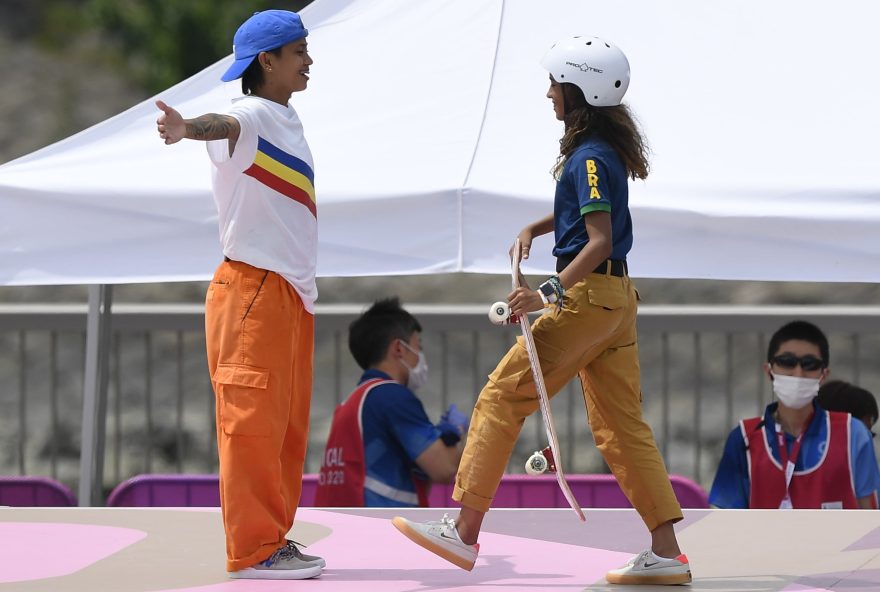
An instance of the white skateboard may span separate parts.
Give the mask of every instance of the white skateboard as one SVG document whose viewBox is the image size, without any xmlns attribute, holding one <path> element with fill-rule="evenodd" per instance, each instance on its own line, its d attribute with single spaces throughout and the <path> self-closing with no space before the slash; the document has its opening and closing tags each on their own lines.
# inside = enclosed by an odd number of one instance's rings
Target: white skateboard
<svg viewBox="0 0 880 592">
<path fill-rule="evenodd" d="M 519 321 L 535 383 L 543 422 L 549 443 L 549 448 L 531 455 L 525 469 L 531 474 L 538 474 L 549 470 L 555 473 L 557 481 L 566 499 L 581 521 L 585 521 L 585 516 L 567 482 L 563 471 L 559 445 L 550 405 L 536 348 L 528 320 L 524 315 Z M 521 250 L 519 238 L 513 246 L 512 271 L 512 286 L 514 290 L 520 286 L 520 262 Z M 510 316 L 510 321 L 517 322 L 503 301 L 493 305 L 489 315 L 491 320 L 499 325 L 504 323 L 503 316 Z"/>
</svg>

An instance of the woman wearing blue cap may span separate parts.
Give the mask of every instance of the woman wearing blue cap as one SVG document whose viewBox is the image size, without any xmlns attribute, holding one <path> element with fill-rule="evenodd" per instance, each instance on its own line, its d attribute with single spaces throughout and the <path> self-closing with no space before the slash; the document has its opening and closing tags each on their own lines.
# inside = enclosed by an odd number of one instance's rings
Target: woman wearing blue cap
<svg viewBox="0 0 880 592">
<path fill-rule="evenodd" d="M 221 78 L 225 81 L 241 79 L 243 95 L 223 114 L 208 114 L 189 120 L 160 100 L 156 104 L 162 112 L 157 121 L 159 136 L 169 145 L 186 138 L 206 141 L 212 167 L 213 194 L 217 205 L 224 261 L 218 266 L 206 295 L 206 337 L 208 364 L 215 393 L 222 516 L 226 533 L 227 569 L 231 578 L 302 579 L 318 576 L 326 563 L 321 558 L 304 554 L 285 537 L 293 523 L 300 497 L 309 423 L 312 375 L 317 227 L 312 156 L 299 119 L 289 101 L 292 93 L 306 90 L 312 58 L 308 54 L 305 29 L 298 14 L 289 11 L 271 10 L 257 13 L 243 23 L 234 36 L 234 62 Z"/>
</svg>

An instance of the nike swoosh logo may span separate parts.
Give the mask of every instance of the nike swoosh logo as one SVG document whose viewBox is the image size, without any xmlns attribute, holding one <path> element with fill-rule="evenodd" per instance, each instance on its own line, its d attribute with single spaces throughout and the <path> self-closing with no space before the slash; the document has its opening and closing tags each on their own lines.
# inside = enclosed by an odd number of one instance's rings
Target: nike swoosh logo
<svg viewBox="0 0 880 592">
<path fill-rule="evenodd" d="M 441 532 L 439 537 L 450 540 L 454 542 L 458 542 L 457 541 L 454 537 L 452 537 L 448 535 L 444 533 L 446 532 Z"/>
<path fill-rule="evenodd" d="M 653 566 L 658 564 L 659 562 L 659 561 L 657 562 L 650 563 L 646 562 L 644 563 L 644 567 L 647 568 L 653 567 Z"/>
</svg>

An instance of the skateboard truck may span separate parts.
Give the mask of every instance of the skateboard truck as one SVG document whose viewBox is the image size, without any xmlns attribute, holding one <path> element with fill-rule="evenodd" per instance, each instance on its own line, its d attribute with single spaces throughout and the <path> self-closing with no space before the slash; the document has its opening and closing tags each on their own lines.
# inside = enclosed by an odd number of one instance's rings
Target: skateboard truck
<svg viewBox="0 0 880 592">
<path fill-rule="evenodd" d="M 491 322 L 496 325 L 520 324 L 520 320 L 518 316 L 511 313 L 508 302 L 500 301 L 494 303 L 490 308 L 488 315 Z"/>
<path fill-rule="evenodd" d="M 557 469 L 551 448 L 548 446 L 541 450 L 533 453 L 526 462 L 525 469 L 528 474 L 533 475 L 539 475 L 548 472 L 556 474 Z"/>
</svg>

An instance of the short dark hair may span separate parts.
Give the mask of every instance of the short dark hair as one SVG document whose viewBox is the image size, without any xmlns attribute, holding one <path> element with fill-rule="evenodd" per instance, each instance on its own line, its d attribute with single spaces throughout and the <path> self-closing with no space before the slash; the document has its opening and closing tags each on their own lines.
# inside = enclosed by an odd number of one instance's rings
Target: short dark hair
<svg viewBox="0 0 880 592">
<path fill-rule="evenodd" d="M 873 394 L 867 390 L 842 380 L 833 380 L 825 383 L 820 387 L 817 401 L 820 406 L 829 411 L 847 412 L 857 419 L 871 418 L 872 422 L 876 422 L 880 414 L 877 402 Z"/>
<path fill-rule="evenodd" d="M 390 344 L 397 339 L 408 341 L 415 332 L 421 332 L 422 328 L 418 321 L 410 313 L 403 309 L 398 298 L 394 297 L 376 301 L 369 309 L 351 323 L 349 327 L 349 349 L 358 365 L 363 369 L 367 369 L 382 361 L 385 356 Z"/>
<path fill-rule="evenodd" d="M 814 344 L 819 348 L 821 357 L 826 367 L 830 364 L 830 356 L 828 340 L 824 333 L 815 325 L 809 322 L 802 320 L 796 320 L 786 324 L 775 332 L 771 338 L 768 346 L 767 357 L 767 363 L 772 362 L 772 358 L 776 355 L 782 343 L 792 340 L 799 340 L 808 342 Z"/>
<path fill-rule="evenodd" d="M 264 83 L 264 73 L 259 61 L 259 53 L 248 66 L 242 75 L 241 79 L 242 93 L 245 95 L 251 95 L 260 89 Z M 282 52 L 282 48 L 278 47 L 267 52 L 280 57 Z"/>
</svg>

